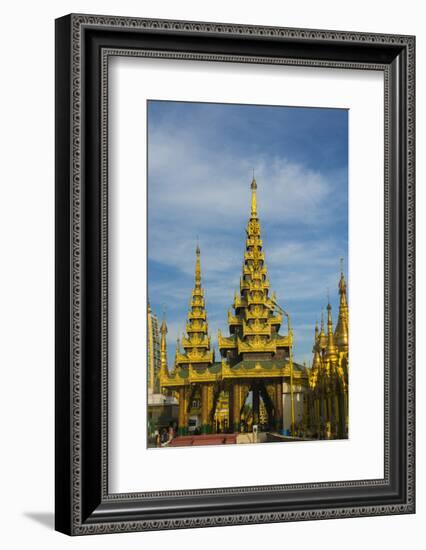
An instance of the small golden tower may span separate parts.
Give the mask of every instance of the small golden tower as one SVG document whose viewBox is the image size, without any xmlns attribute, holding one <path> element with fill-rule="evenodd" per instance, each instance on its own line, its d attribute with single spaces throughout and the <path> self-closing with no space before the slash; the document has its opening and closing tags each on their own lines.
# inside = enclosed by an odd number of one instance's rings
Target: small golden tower
<svg viewBox="0 0 426 550">
<path fill-rule="evenodd" d="M 339 294 L 340 298 L 339 303 L 339 313 L 335 333 L 335 341 L 340 352 L 348 353 L 349 335 L 349 322 L 348 315 L 347 292 L 347 286 L 342 267 L 339 285 Z"/>
<path fill-rule="evenodd" d="M 338 320 L 333 333 L 332 307 L 329 301 L 327 307 L 327 335 L 324 331 L 324 320 L 322 316 L 320 333 L 315 327 L 315 341 L 313 349 L 313 364 L 309 374 L 309 385 L 310 391 L 307 396 L 307 418 L 310 435 L 322 439 L 346 438 L 348 434 L 348 308 L 346 296 L 346 282 L 342 269 L 339 284 L 340 305 Z"/>
<path fill-rule="evenodd" d="M 197 244 L 196 250 L 195 283 L 192 294 L 186 327 L 186 331 L 187 335 L 182 337 L 182 346 L 185 353 L 180 353 L 179 344 L 177 347 L 175 363 L 175 368 L 184 368 L 190 365 L 195 367 L 210 366 L 214 361 L 214 350 L 210 350 L 210 338 L 208 334 L 208 329 L 207 316 L 205 308 L 204 291 L 201 284 L 200 248 Z"/>
</svg>

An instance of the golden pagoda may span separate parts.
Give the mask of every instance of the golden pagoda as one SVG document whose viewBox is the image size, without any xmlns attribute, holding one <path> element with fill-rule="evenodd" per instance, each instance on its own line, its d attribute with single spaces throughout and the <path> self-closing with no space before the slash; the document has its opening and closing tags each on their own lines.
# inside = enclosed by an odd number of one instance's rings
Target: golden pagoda
<svg viewBox="0 0 426 550">
<path fill-rule="evenodd" d="M 208 434 L 212 429 L 212 399 L 213 389 L 212 382 L 217 382 L 217 374 L 221 364 L 214 363 L 214 350 L 211 349 L 206 310 L 205 308 L 204 291 L 201 285 L 200 247 L 196 245 L 195 283 L 192 292 L 186 327 L 186 332 L 181 341 L 177 341 L 175 358 L 173 370 L 169 373 L 167 365 L 167 354 L 162 355 L 162 367 L 160 371 L 161 387 L 176 390 L 179 402 L 178 421 L 178 431 L 180 435 L 188 434 L 188 423 L 190 410 L 193 402 L 201 401 L 201 431 Z M 166 337 L 167 329 L 165 323 L 161 330 L 161 349 L 166 349 Z M 179 349 L 182 344 L 183 351 Z"/>
<path fill-rule="evenodd" d="M 348 355 L 349 331 L 348 306 L 347 301 L 347 287 L 342 266 L 341 271 L 341 276 L 339 282 L 339 297 L 340 295 L 339 314 L 335 334 L 336 343 L 340 351 Z"/>
<path fill-rule="evenodd" d="M 332 307 L 329 302 L 327 306 L 327 334 L 324 333 L 324 324 L 322 318 L 321 333 L 316 326 L 313 350 L 313 361 L 309 376 L 309 391 L 306 397 L 305 417 L 307 430 L 311 436 L 320 439 L 340 439 L 348 437 L 348 377 L 349 337 L 349 319 L 347 299 L 347 287 L 342 267 L 338 288 L 340 300 L 338 320 L 333 333 Z"/>
<path fill-rule="evenodd" d="M 219 330 L 218 339 L 221 361 L 216 363 L 209 336 L 204 294 L 201 283 L 200 247 L 196 247 L 195 282 L 192 292 L 185 334 L 177 346 L 173 368 L 170 372 L 167 365 L 166 339 L 167 329 L 164 320 L 161 329 L 161 360 L 160 377 L 161 387 L 175 392 L 179 401 L 178 424 L 178 434 L 183 435 L 188 433 L 189 417 L 194 402 L 200 402 L 201 414 L 201 433 L 208 433 L 225 429 L 237 434 L 243 429 L 241 418 L 249 393 L 252 401 L 252 413 L 251 424 L 277 432 L 283 429 L 283 403 L 284 385 L 290 388 L 291 406 L 291 432 L 294 433 L 294 384 L 305 387 L 308 383 L 307 369 L 293 362 L 292 350 L 293 338 L 289 315 L 277 304 L 275 294 L 271 295 L 261 236 L 261 228 L 257 210 L 257 184 L 254 176 L 251 185 L 251 209 L 246 231 L 246 245 L 239 292 L 235 295 L 232 310 L 228 312 L 229 336 L 223 336 Z M 287 321 L 287 334 L 279 334 L 284 315 Z"/>
<path fill-rule="evenodd" d="M 241 409 L 246 400 L 248 393 L 252 391 L 253 424 L 259 425 L 260 397 L 267 412 L 269 427 L 278 431 L 282 429 L 283 415 L 283 383 L 285 378 L 293 375 L 292 348 L 293 335 L 290 325 L 290 318 L 278 305 L 274 294 L 270 295 L 270 287 L 261 236 L 261 227 L 257 211 L 257 183 L 254 176 L 251 185 L 251 211 L 246 230 L 246 247 L 240 282 L 240 293 L 235 295 L 232 310 L 228 312 L 229 337 L 224 337 L 219 331 L 218 340 L 219 348 L 222 358 L 222 373 L 224 381 L 232 388 L 231 399 L 233 427 L 235 432 L 240 431 L 240 421 Z M 282 336 L 279 332 L 284 313 L 287 317 L 287 334 Z"/>
<path fill-rule="evenodd" d="M 208 334 L 208 327 L 207 316 L 205 308 L 204 292 L 201 285 L 200 249 L 197 244 L 196 252 L 195 285 L 192 294 L 186 327 L 186 336 L 184 335 L 181 342 L 184 352 L 180 354 L 180 344 L 179 339 L 176 350 L 175 367 L 188 369 L 190 365 L 195 365 L 199 368 L 210 366 L 214 361 L 214 353 L 210 348 L 210 338 Z"/>
</svg>

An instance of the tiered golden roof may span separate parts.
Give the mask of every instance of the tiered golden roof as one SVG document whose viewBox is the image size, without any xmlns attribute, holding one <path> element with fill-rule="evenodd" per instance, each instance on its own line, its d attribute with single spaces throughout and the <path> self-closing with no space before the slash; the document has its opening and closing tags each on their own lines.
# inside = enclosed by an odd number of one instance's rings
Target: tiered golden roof
<svg viewBox="0 0 426 550">
<path fill-rule="evenodd" d="M 210 347 L 210 338 L 208 334 L 208 329 L 207 316 L 205 308 L 204 292 L 201 285 L 200 247 L 197 245 L 196 251 L 195 284 L 192 294 L 186 327 L 187 336 L 182 337 L 182 345 L 184 352 L 180 352 L 179 342 L 176 349 L 175 368 L 184 367 L 190 364 L 196 364 L 202 366 L 210 366 L 214 361 L 214 352 Z"/>
<path fill-rule="evenodd" d="M 246 231 L 246 247 L 240 283 L 240 293 L 235 295 L 233 305 L 233 312 L 228 312 L 229 337 L 223 337 L 219 330 L 219 348 L 223 357 L 227 356 L 228 351 L 233 350 L 234 361 L 241 360 L 241 354 L 258 353 L 276 354 L 278 348 L 291 346 L 291 333 L 287 336 L 282 337 L 278 333 L 282 320 L 282 314 L 276 310 L 275 295 L 269 296 L 270 283 L 268 278 L 261 236 L 261 227 L 257 212 L 257 183 L 254 176 L 251 185 L 251 212 Z"/>
</svg>

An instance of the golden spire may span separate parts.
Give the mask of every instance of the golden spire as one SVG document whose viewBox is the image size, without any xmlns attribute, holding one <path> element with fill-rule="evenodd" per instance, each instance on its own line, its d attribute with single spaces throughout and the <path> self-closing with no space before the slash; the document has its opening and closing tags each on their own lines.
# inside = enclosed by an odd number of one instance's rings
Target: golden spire
<svg viewBox="0 0 426 550">
<path fill-rule="evenodd" d="M 253 218 L 257 218 L 257 195 L 256 197 L 257 184 L 256 180 L 254 176 L 254 170 L 253 173 L 253 178 L 251 184 L 251 190 L 252 194 L 251 199 L 251 217 Z"/>
<path fill-rule="evenodd" d="M 155 327 L 158 325 L 154 321 L 152 312 L 149 301 L 148 299 L 147 308 L 147 324 L 148 346 L 148 386 L 151 391 L 154 392 L 155 382 L 155 367 L 156 369 L 155 360 L 155 348 L 156 344 L 155 331 Z"/>
<path fill-rule="evenodd" d="M 318 379 L 318 375 L 320 370 L 321 370 L 321 359 L 320 354 L 318 350 L 315 350 L 311 369 L 311 373 L 314 377 L 312 380 L 313 386 L 315 386 Z"/>
<path fill-rule="evenodd" d="M 313 361 L 312 368 L 319 368 L 321 360 L 320 357 L 319 351 L 317 350 L 315 350 L 314 357 Z"/>
<path fill-rule="evenodd" d="M 339 283 L 338 285 L 340 298 L 339 305 L 339 313 L 335 333 L 336 343 L 340 351 L 348 352 L 349 326 L 347 296 L 347 286 L 343 271 L 343 265 L 341 265 L 341 273 Z"/>
<path fill-rule="evenodd" d="M 176 365 L 176 364 L 178 357 L 180 353 L 180 341 L 179 336 L 176 341 L 175 356 L 175 367 Z"/>
<path fill-rule="evenodd" d="M 318 321 L 316 321 L 315 326 L 315 330 L 314 343 L 312 351 L 314 353 L 319 350 L 319 332 Z"/>
<path fill-rule="evenodd" d="M 337 349 L 334 342 L 333 328 L 332 315 L 332 309 L 330 301 L 327 306 L 328 315 L 327 330 L 327 337 L 326 358 L 334 362 L 337 358 Z"/>
<path fill-rule="evenodd" d="M 166 322 L 164 316 L 162 322 L 160 329 L 161 336 L 160 343 L 160 380 L 168 376 L 167 355 L 167 331 L 168 333 Z"/>
<path fill-rule="evenodd" d="M 321 361 L 319 341 L 319 335 L 318 322 L 316 322 L 315 329 L 314 343 L 312 351 L 313 353 L 313 359 L 312 364 L 309 375 L 309 383 L 312 389 L 316 388 L 318 381 L 319 373 L 321 369 Z"/>
<path fill-rule="evenodd" d="M 184 352 L 180 353 L 180 345 L 176 350 L 176 355 L 175 362 L 176 366 L 186 366 L 190 364 L 211 364 L 214 360 L 213 352 L 210 348 L 210 339 L 208 335 L 208 329 L 207 316 L 205 308 L 204 293 L 201 284 L 201 265 L 200 260 L 201 250 L 197 242 L 196 251 L 195 274 L 195 284 L 192 292 L 186 327 L 186 336 L 184 335 L 182 339 L 182 345 Z"/>
<path fill-rule="evenodd" d="M 318 337 L 318 343 L 319 351 L 321 351 L 325 349 L 327 345 L 327 338 L 324 331 L 324 312 L 322 308 L 321 315 L 321 320 L 320 331 Z"/>
<path fill-rule="evenodd" d="M 257 183 L 253 173 L 251 185 L 251 209 L 246 231 L 246 247 L 240 282 L 240 293 L 235 293 L 233 305 L 234 314 L 230 313 L 228 319 L 230 338 L 219 338 L 219 347 L 221 351 L 222 357 L 227 357 L 229 350 L 235 361 L 244 354 L 248 361 L 249 354 L 261 352 L 275 355 L 278 348 L 287 348 L 287 354 L 292 337 L 289 331 L 288 337 L 279 335 L 279 331 L 283 314 L 276 305 L 276 297 L 274 293 L 269 293 L 270 286 L 265 263 L 261 233 L 261 226 L 257 210 Z"/>
<path fill-rule="evenodd" d="M 200 248 L 198 243 L 197 241 L 196 252 L 196 257 L 195 278 L 195 288 L 201 288 L 201 276 L 200 255 Z"/>
</svg>

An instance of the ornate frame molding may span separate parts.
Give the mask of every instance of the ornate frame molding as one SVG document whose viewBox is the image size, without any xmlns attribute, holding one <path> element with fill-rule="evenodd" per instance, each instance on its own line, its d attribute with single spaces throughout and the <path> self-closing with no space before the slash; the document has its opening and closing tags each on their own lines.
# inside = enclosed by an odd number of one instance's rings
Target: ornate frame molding
<svg viewBox="0 0 426 550">
<path fill-rule="evenodd" d="M 56 182 L 57 204 L 57 344 L 56 370 L 57 464 L 57 529 L 74 535 L 162 529 L 410 513 L 414 512 L 414 265 L 415 72 L 415 37 L 314 30 L 84 15 L 70 15 L 57 21 L 57 163 Z M 125 56 L 310 66 L 384 71 L 385 81 L 385 395 L 385 479 L 340 482 L 149 493 L 108 494 L 107 449 L 108 355 L 107 351 L 108 289 L 108 169 L 107 135 L 108 113 L 108 59 L 112 56 Z M 217 497 L 229 495 L 247 498 L 251 494 L 274 497 L 274 511 L 258 504 L 248 512 L 236 505 L 227 513 L 197 514 L 173 514 L 169 511 L 153 518 L 140 502 L 168 497 L 209 498 L 218 502 Z M 307 497 L 304 510 L 277 504 L 276 495 L 321 491 L 345 492 L 381 488 L 394 490 L 378 504 L 348 505 L 337 504 L 315 506 Z M 264 48 L 299 44 L 299 55 L 268 55 L 249 53 L 190 51 L 184 45 L 195 37 L 198 45 L 211 36 L 226 49 L 228 39 L 239 48 L 247 42 L 250 50 L 256 49 L 256 40 Z M 90 362 L 86 351 L 93 343 L 87 332 L 88 279 L 94 264 L 97 271 L 96 291 L 97 325 L 96 348 L 89 357 L 100 360 L 96 372 L 97 383 L 88 386 L 87 375 Z M 88 412 L 84 404 L 96 389 L 100 394 L 95 424 L 98 448 L 94 451 L 86 439 Z M 95 147 L 88 136 L 95 131 L 100 137 L 98 156 L 99 166 L 88 166 L 88 147 Z M 157 49 L 151 44 L 131 47 L 122 36 L 133 42 L 139 35 L 142 41 L 162 37 L 168 38 L 170 44 Z M 404 443 L 406 452 L 399 458 L 400 468 L 395 472 L 392 442 L 396 437 Z M 92 195 L 98 200 L 99 210 L 89 215 L 87 210 L 89 185 L 96 186 L 95 178 L 100 188 Z M 395 394 L 405 412 L 404 424 L 395 431 Z M 95 102 L 99 101 L 100 117 L 93 122 L 89 121 Z M 94 78 L 99 82 L 100 100 L 92 97 Z M 95 232 L 100 242 L 99 249 L 90 240 L 87 232 Z M 169 46 L 180 37 L 185 40 L 180 50 Z M 406 391 L 400 396 L 395 386 L 398 379 Z M 404 119 L 397 128 L 395 108 Z M 99 39 L 101 31 L 110 31 L 108 37 Z M 391 337 L 396 332 L 400 338 L 396 345 Z M 394 326 L 395 308 L 400 318 Z M 95 77 L 86 72 L 95 68 Z M 89 474 L 97 478 L 88 482 Z M 92 264 L 92 251 L 96 257 Z"/>
</svg>

